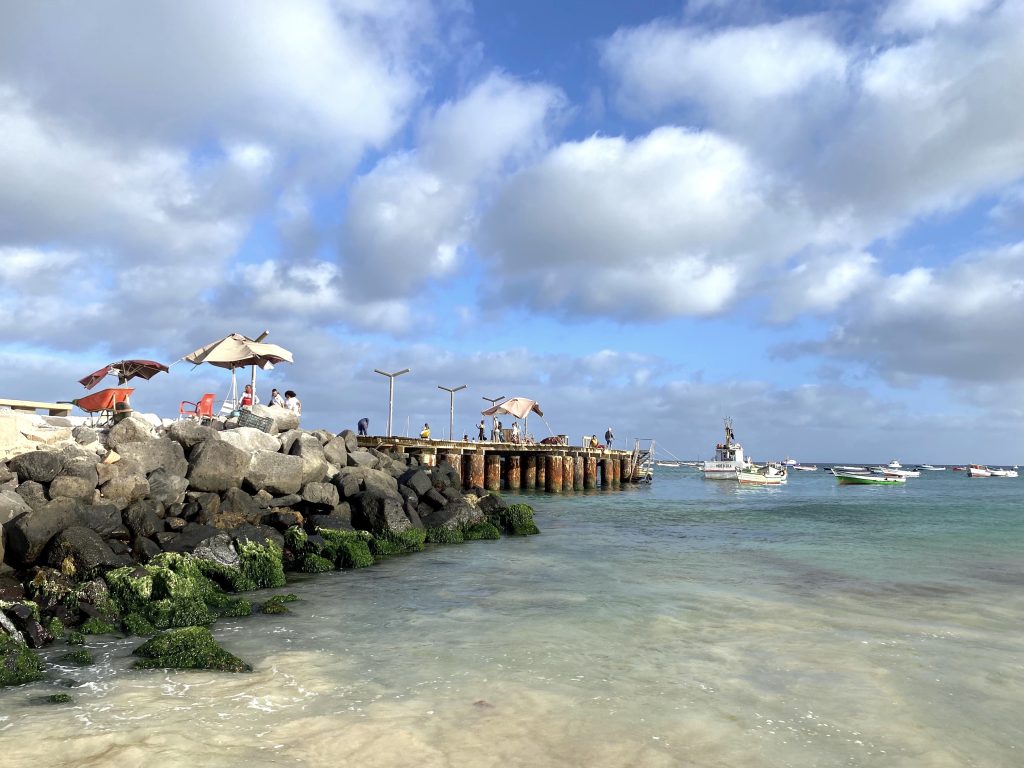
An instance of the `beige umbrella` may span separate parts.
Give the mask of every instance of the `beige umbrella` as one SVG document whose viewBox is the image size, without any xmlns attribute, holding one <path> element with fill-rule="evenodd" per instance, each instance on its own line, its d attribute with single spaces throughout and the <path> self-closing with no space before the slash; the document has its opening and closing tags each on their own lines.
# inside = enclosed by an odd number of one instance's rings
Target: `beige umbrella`
<svg viewBox="0 0 1024 768">
<path fill-rule="evenodd" d="M 523 397 L 512 397 L 481 412 L 484 416 L 493 416 L 501 414 L 507 414 L 515 417 L 524 419 L 524 433 L 528 427 L 528 416 L 531 411 L 543 417 L 543 413 L 538 403 L 531 399 Z"/>
<path fill-rule="evenodd" d="M 279 345 L 262 342 L 268 332 L 264 332 L 255 340 L 238 333 L 233 333 L 219 340 L 206 345 L 182 358 L 196 365 L 204 363 L 232 370 L 232 397 L 237 403 L 237 385 L 235 377 L 236 368 L 252 365 L 252 388 L 255 393 L 256 367 L 265 368 L 281 362 L 293 362 L 292 353 Z"/>
</svg>

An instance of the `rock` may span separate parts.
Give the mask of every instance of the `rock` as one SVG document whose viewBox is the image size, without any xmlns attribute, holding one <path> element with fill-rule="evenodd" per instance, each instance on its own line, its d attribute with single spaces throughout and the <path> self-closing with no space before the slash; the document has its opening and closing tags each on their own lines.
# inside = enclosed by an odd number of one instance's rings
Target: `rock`
<svg viewBox="0 0 1024 768">
<path fill-rule="evenodd" d="M 96 429 L 83 425 L 72 428 L 72 436 L 77 443 L 81 445 L 90 445 L 98 442 L 100 438 Z"/>
<path fill-rule="evenodd" d="M 240 486 L 249 466 L 250 455 L 220 440 L 208 440 L 195 446 L 189 456 L 188 479 L 192 490 L 219 492 Z"/>
<path fill-rule="evenodd" d="M 193 523 L 189 523 L 167 547 L 167 550 L 171 552 L 192 552 L 196 546 L 200 545 L 204 541 L 221 532 L 218 529 L 210 525 L 206 525 Z"/>
<path fill-rule="evenodd" d="M 161 553 L 161 548 L 157 543 L 150 539 L 145 537 L 138 537 L 132 541 L 132 552 L 133 558 L 143 563 L 148 562 Z"/>
<path fill-rule="evenodd" d="M 264 516 L 263 521 L 264 523 L 273 527 L 277 530 L 282 532 L 293 526 L 303 527 L 304 523 L 304 516 L 300 513 L 294 510 L 288 509 L 281 509 Z"/>
<path fill-rule="evenodd" d="M 398 483 L 396 479 L 388 474 L 363 467 L 347 467 L 339 471 L 334 482 L 346 499 L 361 491 L 373 491 L 390 497 L 401 503 L 403 499 L 398 490 Z M 353 491 L 353 486 L 359 490 Z"/>
<path fill-rule="evenodd" d="M 111 428 L 107 436 L 106 445 L 122 454 L 122 449 L 126 444 L 150 440 L 153 436 L 153 430 L 149 422 L 134 414 L 123 419 Z"/>
<path fill-rule="evenodd" d="M 365 450 L 349 451 L 347 455 L 348 466 L 353 467 L 362 467 L 370 469 L 374 469 L 379 468 L 380 460 L 368 451 Z"/>
<path fill-rule="evenodd" d="M 486 519 L 482 511 L 461 500 L 448 503 L 446 506 L 431 509 L 428 514 L 421 516 L 422 524 L 428 528 L 461 529 L 477 523 L 482 522 Z"/>
<path fill-rule="evenodd" d="M 76 525 L 90 529 L 103 537 L 115 537 L 122 531 L 123 525 L 122 516 L 118 506 L 106 504 L 102 505 L 89 505 L 79 508 L 75 517 Z"/>
<path fill-rule="evenodd" d="M 21 483 L 17 487 L 16 492 L 31 508 L 36 509 L 40 508 L 46 504 L 48 500 L 45 488 L 42 484 L 35 481 L 26 481 Z"/>
<path fill-rule="evenodd" d="M 164 529 L 162 520 L 164 511 L 161 503 L 151 499 L 135 501 L 124 511 L 123 516 L 124 523 L 135 537 L 151 537 Z"/>
<path fill-rule="evenodd" d="M 186 452 L 191 450 L 195 445 L 208 440 L 220 440 L 219 432 L 209 426 L 201 425 L 197 420 L 183 420 L 172 423 L 167 429 L 167 437 L 179 443 Z"/>
<path fill-rule="evenodd" d="M 4 527 L 7 539 L 6 544 L 6 561 L 13 565 L 20 566 L 30 565 L 36 561 L 54 536 L 61 531 L 78 524 L 78 516 L 82 505 L 78 501 L 64 498 L 49 502 L 40 508 L 11 520 Z"/>
<path fill-rule="evenodd" d="M 145 477 L 140 474 L 118 474 L 100 486 L 100 493 L 103 498 L 122 507 L 126 506 L 135 501 L 145 498 L 150 492 L 149 484 Z"/>
<path fill-rule="evenodd" d="M 293 494 L 301 490 L 303 478 L 303 459 L 298 456 L 288 456 L 267 451 L 258 451 L 252 455 L 244 479 L 245 487 L 252 491 L 266 490 L 277 495 Z"/>
<path fill-rule="evenodd" d="M 179 533 L 188 525 L 188 521 L 181 517 L 173 516 L 164 518 L 164 527 L 166 531 L 171 532 Z"/>
<path fill-rule="evenodd" d="M 178 532 L 162 530 L 154 534 L 152 538 L 162 550 L 166 551 L 171 544 L 176 540 L 179 535 Z"/>
<path fill-rule="evenodd" d="M 273 424 L 270 430 L 270 434 L 275 434 L 298 428 L 300 419 L 299 414 L 285 408 L 277 407 L 270 407 L 262 405 L 255 405 L 252 409 L 252 413 L 257 416 L 266 418 L 268 417 L 273 420 Z"/>
<path fill-rule="evenodd" d="M 463 499 L 463 494 L 455 487 L 450 486 L 445 488 L 440 492 L 444 497 L 450 501 L 459 501 Z"/>
<path fill-rule="evenodd" d="M 352 500 L 352 522 L 355 528 L 369 531 L 376 534 L 400 533 L 411 528 L 411 522 L 405 513 L 402 501 L 398 499 L 372 491 L 363 491 L 355 496 Z"/>
<path fill-rule="evenodd" d="M 246 492 L 237 488 L 232 488 L 224 493 L 219 512 L 208 522 L 220 529 L 231 529 L 244 524 L 258 524 L 262 519 L 265 510 Z"/>
<path fill-rule="evenodd" d="M 49 495 L 52 500 L 61 497 L 77 499 L 85 503 L 92 503 L 96 490 L 96 482 L 82 477 L 61 475 L 55 478 L 49 488 Z"/>
<path fill-rule="evenodd" d="M 49 483 L 57 476 L 62 467 L 61 457 L 57 452 L 50 450 L 35 450 L 17 456 L 10 460 L 9 465 L 10 469 L 16 473 L 20 482 L 33 481 L 41 483 Z"/>
<path fill-rule="evenodd" d="M 276 452 L 280 450 L 281 444 L 279 438 L 252 427 L 239 427 L 225 432 L 221 435 L 221 440 L 249 453 L 259 450 Z"/>
<path fill-rule="evenodd" d="M 180 503 L 184 500 L 186 491 L 189 485 L 188 481 L 182 476 L 170 473 L 161 467 L 150 473 L 147 478 L 149 485 L 149 497 L 158 500 L 166 506 Z"/>
<path fill-rule="evenodd" d="M 141 668 L 151 668 L 197 669 L 236 672 L 250 672 L 252 667 L 223 649 L 216 643 L 209 629 L 199 626 L 191 626 L 164 631 L 144 643 L 133 651 L 134 656 L 139 657 L 134 666 Z"/>
<path fill-rule="evenodd" d="M 8 490 L 0 490 L 0 566 L 4 562 L 5 556 L 5 545 L 6 535 L 2 527 L 11 520 L 21 515 L 31 511 L 31 508 L 16 492 Z"/>
<path fill-rule="evenodd" d="M 65 573 L 69 572 L 69 565 L 73 566 L 75 575 L 80 577 L 84 575 L 91 576 L 96 573 L 130 564 L 130 558 L 115 555 L 109 546 L 100 535 L 90 529 L 78 526 L 72 526 L 58 533 L 51 541 L 47 548 L 46 559 L 49 564 Z"/>
<path fill-rule="evenodd" d="M 44 678 L 44 663 L 34 652 L 11 637 L 4 632 L 0 631 L 0 687 L 18 685 L 35 681 Z"/>
<path fill-rule="evenodd" d="M 342 438 L 345 442 L 346 447 L 346 451 L 350 453 L 359 450 L 357 434 L 351 430 L 347 429 L 339 433 L 338 437 Z"/>
<path fill-rule="evenodd" d="M 339 468 L 347 466 L 347 460 L 348 450 L 344 438 L 338 437 L 334 437 L 323 446 L 324 454 L 325 459 L 332 465 Z"/>
<path fill-rule="evenodd" d="M 301 434 L 293 443 L 289 451 L 289 455 L 301 457 L 303 466 L 302 471 L 302 485 L 317 482 L 322 482 L 326 477 L 330 467 L 325 457 L 323 447 L 318 439 L 311 434 Z"/>
<path fill-rule="evenodd" d="M 221 532 L 204 540 L 195 547 L 192 553 L 196 558 L 213 562 L 228 567 L 238 569 L 240 562 L 239 554 L 235 547 L 232 537 L 226 533 Z"/>
<path fill-rule="evenodd" d="M 303 434 L 302 430 L 296 429 L 292 429 L 278 435 L 281 445 L 281 452 L 285 454 L 289 454 L 292 446 L 299 436 Z"/>
<path fill-rule="evenodd" d="M 434 488 L 431 488 L 428 492 L 421 497 L 421 501 L 424 501 L 434 508 L 438 509 L 447 505 L 449 501 L 447 498 Z"/>
<path fill-rule="evenodd" d="M 97 457 L 93 454 L 83 451 L 84 455 L 74 453 L 70 452 L 62 452 L 63 460 L 63 467 L 58 476 L 69 476 L 82 478 L 90 481 L 94 488 L 98 483 Z"/>
<path fill-rule="evenodd" d="M 398 481 L 400 485 L 406 486 L 415 492 L 418 496 L 422 496 L 434 488 L 431 478 L 424 470 L 417 468 L 406 470 L 401 476 Z"/>
<path fill-rule="evenodd" d="M 302 501 L 302 496 L 298 494 L 289 494 L 287 495 L 272 499 L 268 504 L 268 508 L 288 507 L 296 505 Z"/>
<path fill-rule="evenodd" d="M 257 545 L 264 548 L 271 544 L 277 548 L 279 554 L 284 546 L 284 536 L 272 527 L 261 525 L 244 524 L 230 531 L 233 538 L 240 551 L 241 558 L 244 554 L 247 545 Z"/>
<path fill-rule="evenodd" d="M 352 517 L 350 509 L 346 504 L 346 509 L 333 510 L 331 514 L 327 515 L 314 515 L 309 518 L 309 528 L 314 531 L 318 529 L 351 531 L 356 530 L 352 524 Z"/>
<path fill-rule="evenodd" d="M 333 484 L 324 482 L 312 482 L 307 484 L 303 487 L 301 498 L 304 502 L 312 506 L 319 507 L 328 507 L 332 508 L 337 505 L 340 501 L 338 490 Z"/>
<path fill-rule="evenodd" d="M 120 446 L 119 451 L 123 459 L 132 459 L 140 465 L 143 474 L 147 475 L 158 469 L 162 469 L 173 476 L 185 477 L 188 467 L 182 446 L 177 442 L 169 438 L 159 438 L 155 439 L 128 443 Z"/>
<path fill-rule="evenodd" d="M 29 647 L 34 648 L 40 648 L 53 641 L 53 637 L 41 624 L 35 617 L 35 612 L 29 604 L 22 602 L 8 606 L 4 610 L 16 628 L 24 637 Z M 1 670 L 5 672 L 10 670 Z"/>
</svg>

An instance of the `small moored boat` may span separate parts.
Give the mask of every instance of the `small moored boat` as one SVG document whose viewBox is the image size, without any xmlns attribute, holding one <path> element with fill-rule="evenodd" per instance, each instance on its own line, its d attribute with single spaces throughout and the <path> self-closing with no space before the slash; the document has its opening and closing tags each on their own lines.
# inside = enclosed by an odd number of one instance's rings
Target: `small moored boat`
<svg viewBox="0 0 1024 768">
<path fill-rule="evenodd" d="M 752 485 L 779 485 L 787 483 L 787 468 L 772 464 L 768 464 L 761 466 L 754 466 L 748 469 L 738 470 L 736 474 L 736 478 L 741 484 Z"/>
<path fill-rule="evenodd" d="M 992 477 L 992 471 L 987 467 L 980 465 L 970 464 L 967 469 L 968 476 L 974 478 L 985 478 Z"/>
<path fill-rule="evenodd" d="M 836 477 L 839 484 L 862 485 L 892 485 L 903 484 L 907 481 L 905 477 L 894 475 L 874 474 L 876 473 L 868 474 L 834 471 L 833 473 Z"/>
</svg>

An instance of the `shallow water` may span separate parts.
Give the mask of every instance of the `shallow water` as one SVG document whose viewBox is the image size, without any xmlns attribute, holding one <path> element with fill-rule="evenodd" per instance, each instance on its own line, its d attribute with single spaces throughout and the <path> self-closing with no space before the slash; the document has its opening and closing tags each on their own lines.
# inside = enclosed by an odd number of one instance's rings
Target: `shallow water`
<svg viewBox="0 0 1024 768">
<path fill-rule="evenodd" d="M 101 662 L 87 669 L 69 668 L 49 682 L 0 691 L 0 749 L 4 765 L 103 766 L 157 760 L 159 765 L 444 766 L 1018 766 L 1024 763 L 1024 633 L 1024 480 L 971 480 L 955 472 L 928 474 L 902 487 L 840 487 L 825 473 L 797 473 L 784 488 L 743 489 L 730 482 L 705 481 L 685 470 L 659 468 L 654 487 L 572 496 L 530 495 L 543 536 L 440 547 L 357 571 L 300 578 L 288 588 L 302 598 L 287 616 L 260 616 L 216 625 L 220 642 L 257 668 L 249 675 L 133 671 L 129 653 L 139 640 L 100 640 L 90 647 Z M 57 690 L 60 676 L 76 681 L 73 705 L 41 706 L 33 701 Z"/>
</svg>

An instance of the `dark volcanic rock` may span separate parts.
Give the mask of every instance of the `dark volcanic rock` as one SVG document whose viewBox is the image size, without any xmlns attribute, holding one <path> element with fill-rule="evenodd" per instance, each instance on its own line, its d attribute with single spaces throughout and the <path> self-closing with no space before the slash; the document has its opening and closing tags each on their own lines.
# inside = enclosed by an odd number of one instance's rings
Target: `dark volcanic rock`
<svg viewBox="0 0 1024 768">
<path fill-rule="evenodd" d="M 347 466 L 347 452 L 346 441 L 340 437 L 334 437 L 324 445 L 324 455 L 327 461 L 335 467 L 340 468 Z"/>
<path fill-rule="evenodd" d="M 243 524 L 258 524 L 261 520 L 265 511 L 252 496 L 238 488 L 232 488 L 224 493 L 219 512 L 211 518 L 210 523 L 220 529 L 231 529 Z"/>
<path fill-rule="evenodd" d="M 56 451 L 36 450 L 13 457 L 9 462 L 10 469 L 15 472 L 22 483 L 30 480 L 42 483 L 49 483 L 57 476 L 62 467 L 62 461 L 60 456 Z"/>
<path fill-rule="evenodd" d="M 143 473 L 148 475 L 158 469 L 179 477 L 185 477 L 188 467 L 182 446 L 177 442 L 169 438 L 160 438 L 124 444 L 118 451 L 123 459 L 132 459 L 140 465 Z"/>
<path fill-rule="evenodd" d="M 204 525 L 189 523 L 167 546 L 167 551 L 182 552 L 191 552 L 197 546 L 207 539 L 220 533 L 219 529 L 209 525 Z"/>
<path fill-rule="evenodd" d="M 300 434 L 293 443 L 289 451 L 289 455 L 301 457 L 302 463 L 302 486 L 310 483 L 321 482 L 326 478 L 330 467 L 325 457 L 324 449 L 319 440 L 313 434 Z"/>
<path fill-rule="evenodd" d="M 122 529 L 123 525 L 121 511 L 114 505 L 100 504 L 98 505 L 89 505 L 81 507 L 76 515 L 76 524 L 89 529 L 104 537 L 111 537 L 117 535 Z"/>
<path fill-rule="evenodd" d="M 50 502 L 28 514 L 23 515 L 11 521 L 4 526 L 6 537 L 6 561 L 18 565 L 30 565 L 38 559 L 49 542 L 56 534 L 78 523 L 78 515 L 81 508 L 80 502 L 70 499 L 58 499 Z"/>
<path fill-rule="evenodd" d="M 358 450 L 358 441 L 356 433 L 351 430 L 347 429 L 339 433 L 338 437 L 342 438 L 345 442 L 347 452 L 353 452 Z"/>
<path fill-rule="evenodd" d="M 331 508 L 337 505 L 340 501 L 338 490 L 333 484 L 324 482 L 312 482 L 305 485 L 302 491 L 301 500 L 309 505 L 322 508 L 327 507 Z"/>
<path fill-rule="evenodd" d="M 72 436 L 79 445 L 90 445 L 98 442 L 99 438 L 97 430 L 84 425 L 73 427 Z"/>
<path fill-rule="evenodd" d="M 116 555 L 100 535 L 90 529 L 78 526 L 73 526 L 62 531 L 53 538 L 47 548 L 46 559 L 50 565 L 65 571 L 68 559 L 72 563 L 76 574 L 92 574 L 98 571 L 108 570 L 130 564 L 130 558 Z"/>
<path fill-rule="evenodd" d="M 449 501 L 446 497 L 434 488 L 432 487 L 428 492 L 421 497 L 421 500 L 424 501 L 434 508 L 440 508 L 446 506 Z"/>
<path fill-rule="evenodd" d="M 309 518 L 309 529 L 314 530 L 321 528 L 327 530 L 336 530 L 351 531 L 355 530 L 351 521 L 351 515 L 344 515 L 332 514 L 330 515 L 314 515 Z"/>
<path fill-rule="evenodd" d="M 17 487 L 16 492 L 25 502 L 29 506 L 34 509 L 38 509 L 45 505 L 48 500 L 45 487 L 41 483 L 34 481 L 23 481 Z"/>
<path fill-rule="evenodd" d="M 356 495 L 352 500 L 352 522 L 356 528 L 370 531 L 378 534 L 403 532 L 411 527 L 411 523 L 404 511 L 403 503 L 393 497 L 381 494 L 375 491 L 365 491 Z"/>
<path fill-rule="evenodd" d="M 161 503 L 152 499 L 146 499 L 132 503 L 123 513 L 123 521 L 135 537 L 151 537 L 158 532 L 163 531 L 163 507 Z"/>
<path fill-rule="evenodd" d="M 400 477 L 398 481 L 400 485 L 406 486 L 415 492 L 418 496 L 422 496 L 433 489 L 433 484 L 429 475 L 422 469 L 417 468 L 406 470 Z"/>
<path fill-rule="evenodd" d="M 160 501 L 166 505 L 181 503 L 184 499 L 189 484 L 183 475 L 173 474 L 161 467 L 150 473 L 147 478 L 149 485 L 149 497 Z"/>
<path fill-rule="evenodd" d="M 33 648 L 40 648 L 53 641 L 53 637 L 35 618 L 31 607 L 25 603 L 17 603 L 3 610 L 14 625 L 24 636 L 29 646 Z"/>
<path fill-rule="evenodd" d="M 55 478 L 51 483 L 48 491 L 51 499 L 62 498 L 78 499 L 84 503 L 90 503 L 94 498 L 96 490 L 96 481 L 81 477 L 61 475 Z"/>
<path fill-rule="evenodd" d="M 422 516 L 422 522 L 427 528 L 440 527 L 452 529 L 466 527 L 482 521 L 486 518 L 481 511 L 463 500 L 450 503 L 443 507 L 430 510 L 428 514 Z"/>
</svg>

